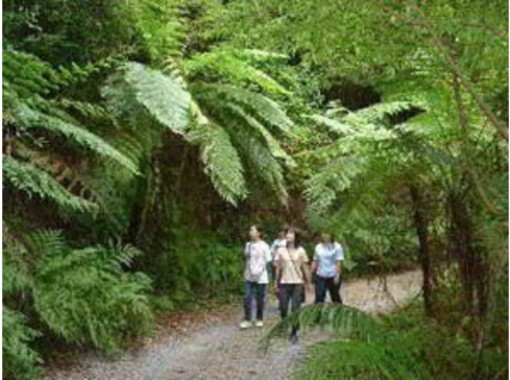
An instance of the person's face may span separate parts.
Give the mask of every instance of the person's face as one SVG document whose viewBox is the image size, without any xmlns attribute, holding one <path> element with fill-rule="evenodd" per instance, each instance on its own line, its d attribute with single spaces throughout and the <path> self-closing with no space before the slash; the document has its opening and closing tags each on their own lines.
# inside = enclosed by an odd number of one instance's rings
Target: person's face
<svg viewBox="0 0 510 380">
<path fill-rule="evenodd" d="M 249 236 L 252 240 L 256 239 L 260 237 L 260 233 L 255 226 L 251 226 L 249 232 Z"/>
<path fill-rule="evenodd" d="M 322 241 L 326 243 L 330 243 L 332 242 L 332 238 L 330 234 L 325 233 L 324 232 L 321 236 Z"/>
<path fill-rule="evenodd" d="M 290 231 L 286 233 L 285 238 L 288 241 L 286 242 L 294 243 L 295 241 L 295 233 L 292 231 Z"/>
</svg>

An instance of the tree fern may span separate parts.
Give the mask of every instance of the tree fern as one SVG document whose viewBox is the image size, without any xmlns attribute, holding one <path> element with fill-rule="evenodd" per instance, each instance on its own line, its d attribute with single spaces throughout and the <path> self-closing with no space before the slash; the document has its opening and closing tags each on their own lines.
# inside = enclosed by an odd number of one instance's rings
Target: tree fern
<svg viewBox="0 0 510 380">
<path fill-rule="evenodd" d="M 191 86 L 191 91 L 198 97 L 203 93 L 207 94 L 210 98 L 216 96 L 221 101 L 230 101 L 241 106 L 258 117 L 266 124 L 285 134 L 290 133 L 294 124 L 278 104 L 274 101 L 262 95 L 243 88 L 231 85 L 219 84 L 214 84 L 196 83 Z"/>
<path fill-rule="evenodd" d="M 137 167 L 131 160 L 109 144 L 102 138 L 90 132 L 82 126 L 80 127 L 76 121 L 73 122 L 37 111 L 25 105 L 20 105 L 10 111 L 19 125 L 27 129 L 36 128 L 44 129 L 58 134 L 64 136 L 67 140 L 75 143 L 88 149 L 93 153 L 116 162 L 124 167 L 133 173 L 138 173 Z"/>
<path fill-rule="evenodd" d="M 103 94 L 107 97 L 110 97 L 110 104 L 119 112 L 123 112 L 125 106 L 129 105 L 129 99 L 135 100 L 139 104 L 162 125 L 174 132 L 179 134 L 183 134 L 189 122 L 189 116 L 191 100 L 190 94 L 185 90 L 180 82 L 166 75 L 159 71 L 148 68 L 141 64 L 132 62 L 126 64 L 122 71 L 121 82 L 115 81 L 108 86 L 104 88 Z M 126 83 L 122 88 L 122 83 Z M 124 100 L 120 97 L 124 95 Z"/>
<path fill-rule="evenodd" d="M 96 205 L 71 193 L 54 179 L 47 173 L 26 162 L 22 162 L 12 157 L 3 156 L 3 175 L 6 184 L 14 189 L 25 192 L 29 197 L 36 196 L 42 199 L 47 199 L 53 201 L 64 209 L 69 209 L 79 211 L 89 211 L 98 210 Z"/>
<path fill-rule="evenodd" d="M 237 201 L 246 197 L 247 191 L 244 176 L 243 177 L 244 170 L 238 152 L 232 144 L 230 137 L 226 131 L 220 127 L 212 124 L 203 124 L 197 123 L 193 125 L 189 134 L 189 139 L 191 143 L 200 146 L 201 152 L 201 158 L 205 165 L 206 174 L 210 177 L 215 188 L 222 197 L 229 202 L 235 205 Z"/>
<path fill-rule="evenodd" d="M 246 124 L 254 129 L 254 133 L 257 134 L 258 133 L 274 157 L 281 160 L 287 167 L 291 168 L 296 165 L 292 157 L 285 152 L 281 146 L 279 141 L 269 132 L 265 126 L 261 124 L 258 120 L 248 114 L 240 107 L 234 104 L 225 105 L 241 118 Z"/>
</svg>

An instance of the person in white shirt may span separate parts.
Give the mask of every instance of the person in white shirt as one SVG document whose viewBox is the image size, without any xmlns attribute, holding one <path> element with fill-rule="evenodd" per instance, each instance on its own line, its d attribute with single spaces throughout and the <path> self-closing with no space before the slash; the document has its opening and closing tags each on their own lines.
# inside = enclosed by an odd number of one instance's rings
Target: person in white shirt
<svg viewBox="0 0 510 380">
<path fill-rule="evenodd" d="M 272 260 L 270 249 L 267 243 L 262 240 L 262 231 L 259 226 L 253 225 L 249 231 L 250 241 L 246 244 L 244 252 L 246 261 L 244 273 L 245 287 L 245 298 L 244 303 L 245 319 L 240 324 L 240 329 L 245 329 L 252 326 L 252 311 L 253 299 L 255 296 L 256 302 L 256 319 L 255 326 L 259 327 L 263 327 L 263 318 L 264 304 L 266 289 L 269 279 L 267 267 Z"/>
<path fill-rule="evenodd" d="M 312 266 L 312 272 L 316 273 L 315 280 L 315 303 L 324 303 L 327 290 L 333 303 L 342 303 L 340 292 L 342 268 L 342 262 L 344 259 L 344 255 L 342 247 L 339 243 L 335 242 L 333 235 L 330 233 L 323 233 L 321 237 L 322 242 L 316 245 Z"/>
</svg>

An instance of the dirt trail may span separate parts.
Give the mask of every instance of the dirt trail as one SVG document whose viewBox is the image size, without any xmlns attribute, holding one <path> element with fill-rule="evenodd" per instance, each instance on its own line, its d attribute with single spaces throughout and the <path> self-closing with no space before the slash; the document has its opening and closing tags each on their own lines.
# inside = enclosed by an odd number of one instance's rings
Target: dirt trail
<svg viewBox="0 0 510 380">
<path fill-rule="evenodd" d="M 239 380 L 286 379 L 290 377 L 294 361 L 304 354 L 306 345 L 321 338 L 312 333 L 304 335 L 298 345 L 291 345 L 285 341 L 276 342 L 265 356 L 258 349 L 258 341 L 278 319 L 276 301 L 272 298 L 266 308 L 265 328 L 240 331 L 237 326 L 241 316 L 241 305 L 236 312 L 228 311 L 229 315 L 217 322 L 195 326 L 185 337 L 167 336 L 150 347 L 133 352 L 128 352 L 116 359 L 109 359 L 93 354 L 84 355 L 79 364 L 64 370 L 55 370 L 47 374 L 44 380 L 101 380 L 105 379 L 118 380 Z M 387 313 L 399 305 L 403 305 L 419 293 L 422 274 L 418 270 L 388 276 L 385 283 L 378 278 L 369 280 L 363 279 L 343 283 L 341 293 L 345 304 L 356 307 L 371 313 Z M 307 299 L 312 300 L 311 294 Z"/>
</svg>

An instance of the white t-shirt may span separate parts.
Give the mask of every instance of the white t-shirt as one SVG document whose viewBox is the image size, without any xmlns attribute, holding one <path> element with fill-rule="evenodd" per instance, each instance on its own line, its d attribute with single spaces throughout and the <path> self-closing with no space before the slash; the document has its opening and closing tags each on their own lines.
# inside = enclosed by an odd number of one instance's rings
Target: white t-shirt
<svg viewBox="0 0 510 380">
<path fill-rule="evenodd" d="M 316 246 L 313 260 L 318 262 L 317 275 L 321 277 L 328 278 L 334 277 L 336 274 L 336 265 L 337 261 L 344 260 L 344 255 L 343 250 L 340 244 L 335 242 L 334 244 L 327 244 L 321 243 Z"/>
<path fill-rule="evenodd" d="M 262 284 L 269 284 L 269 279 L 267 269 L 267 263 L 272 262 L 272 257 L 270 249 L 268 245 L 265 241 L 261 240 L 257 242 L 248 242 L 245 247 L 246 264 L 245 266 L 244 277 L 245 281 L 250 281 Z M 253 268 L 261 268 L 263 267 L 260 274 L 252 274 Z"/>
</svg>

